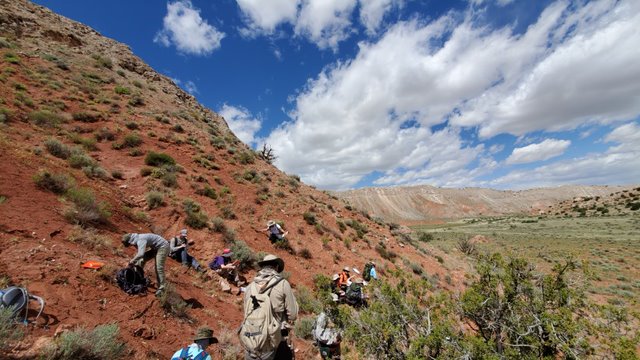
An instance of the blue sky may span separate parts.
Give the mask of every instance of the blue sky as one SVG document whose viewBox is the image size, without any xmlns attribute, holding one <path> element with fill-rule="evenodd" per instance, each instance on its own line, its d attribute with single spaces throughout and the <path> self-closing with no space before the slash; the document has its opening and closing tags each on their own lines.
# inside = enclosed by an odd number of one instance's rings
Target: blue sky
<svg viewBox="0 0 640 360">
<path fill-rule="evenodd" d="M 37 0 L 41 4 L 65 16 L 88 25 L 104 35 L 129 45 L 136 55 L 196 97 L 204 105 L 222 114 L 238 137 L 252 147 L 271 146 L 278 157 L 275 165 L 285 172 L 299 174 L 304 182 L 326 189 L 425 184 L 449 187 L 484 187 L 514 189 L 571 184 L 625 184 L 640 183 L 640 2 L 632 0 L 570 1 L 459 0 L 304 0 L 124 1 Z"/>
</svg>

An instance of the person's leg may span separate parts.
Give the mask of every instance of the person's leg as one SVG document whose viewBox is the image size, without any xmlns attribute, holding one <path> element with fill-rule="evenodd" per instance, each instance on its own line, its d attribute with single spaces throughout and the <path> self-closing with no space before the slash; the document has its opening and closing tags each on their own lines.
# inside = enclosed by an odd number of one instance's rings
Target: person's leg
<svg viewBox="0 0 640 360">
<path fill-rule="evenodd" d="M 187 249 L 182 248 L 180 251 L 180 255 L 181 263 L 186 266 L 190 265 L 188 260 L 189 256 L 186 250 Z"/>
<path fill-rule="evenodd" d="M 161 292 L 165 289 L 166 285 L 165 272 L 165 265 L 169 250 L 168 248 L 163 247 L 158 250 L 156 256 L 155 260 L 157 280 L 158 282 L 158 287 L 157 292 Z"/>
<path fill-rule="evenodd" d="M 275 356 L 274 358 L 280 360 L 294 360 L 293 353 L 286 340 L 283 339 L 283 340 L 279 345 L 276 351 Z"/>
<path fill-rule="evenodd" d="M 187 263 L 191 265 L 195 270 L 200 271 L 202 270 L 200 265 L 198 261 L 192 256 L 191 255 L 187 255 Z"/>
</svg>

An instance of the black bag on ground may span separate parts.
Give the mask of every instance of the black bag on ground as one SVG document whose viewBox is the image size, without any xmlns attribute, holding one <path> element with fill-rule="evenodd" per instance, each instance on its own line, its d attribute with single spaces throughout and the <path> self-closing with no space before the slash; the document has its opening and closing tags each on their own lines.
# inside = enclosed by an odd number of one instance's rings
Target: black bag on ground
<svg viewBox="0 0 640 360">
<path fill-rule="evenodd" d="M 13 286 L 5 289 L 0 290 L 0 309 L 8 308 L 12 308 L 12 318 L 16 318 L 24 314 L 23 322 L 27 323 L 28 309 L 29 300 L 37 300 L 40 304 L 40 309 L 34 321 L 42 314 L 45 304 L 43 298 L 29 294 L 25 288 L 17 287 Z"/>
<path fill-rule="evenodd" d="M 142 267 L 134 265 L 119 270 L 116 275 L 116 281 L 119 287 L 125 292 L 130 295 L 141 294 L 145 294 L 150 283 L 150 279 L 144 275 L 144 271 Z"/>
</svg>

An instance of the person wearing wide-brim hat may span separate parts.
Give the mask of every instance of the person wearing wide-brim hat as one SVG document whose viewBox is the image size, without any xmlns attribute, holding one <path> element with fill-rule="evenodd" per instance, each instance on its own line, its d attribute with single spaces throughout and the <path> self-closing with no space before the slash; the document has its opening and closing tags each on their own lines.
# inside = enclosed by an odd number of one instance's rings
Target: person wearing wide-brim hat
<svg viewBox="0 0 640 360">
<path fill-rule="evenodd" d="M 208 346 L 212 344 L 218 343 L 218 339 L 213 336 L 213 331 L 207 327 L 200 327 L 197 331 L 192 344 L 179 350 L 172 356 L 172 360 L 186 359 L 211 360 L 211 356 L 205 351 Z"/>
<path fill-rule="evenodd" d="M 276 255 L 268 254 L 262 260 L 258 262 L 260 269 L 258 273 L 246 290 L 244 298 L 244 308 L 247 309 L 247 304 L 251 304 L 252 300 L 252 296 L 259 294 L 268 294 L 271 302 L 273 317 L 281 324 L 282 334 L 282 341 L 278 346 L 275 353 L 267 354 L 252 354 L 245 351 L 245 359 L 263 359 L 267 360 L 276 359 L 293 359 L 293 352 L 288 334 L 289 330 L 293 327 L 298 315 L 298 305 L 296 299 L 289 282 L 279 274 L 285 269 L 284 261 Z"/>
<path fill-rule="evenodd" d="M 267 223 L 267 228 L 262 231 L 268 231 L 270 241 L 273 243 L 274 242 L 280 241 L 285 239 L 285 237 L 288 233 L 289 232 L 283 230 L 283 229 L 278 223 L 273 220 L 269 220 Z"/>
</svg>

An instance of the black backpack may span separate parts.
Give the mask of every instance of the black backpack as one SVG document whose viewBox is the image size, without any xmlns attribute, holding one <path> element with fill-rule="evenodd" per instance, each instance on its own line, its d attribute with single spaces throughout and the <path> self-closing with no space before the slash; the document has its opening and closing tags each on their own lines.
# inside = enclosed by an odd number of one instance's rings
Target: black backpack
<svg viewBox="0 0 640 360">
<path fill-rule="evenodd" d="M 116 281 L 119 287 L 125 292 L 130 295 L 141 294 L 145 294 L 150 283 L 150 279 L 144 275 L 144 271 L 142 267 L 134 265 L 119 270 L 116 275 Z"/>
<path fill-rule="evenodd" d="M 371 263 L 367 263 L 364 268 L 363 273 L 363 279 L 366 281 L 370 281 L 371 279 L 371 271 L 372 267 L 373 267 Z"/>
<path fill-rule="evenodd" d="M 17 287 L 13 286 L 2 290 L 0 290 L 0 309 L 8 308 L 12 309 L 12 318 L 16 318 L 22 314 L 24 314 L 24 318 L 23 323 L 27 322 L 29 300 L 37 300 L 40 304 L 40 309 L 34 321 L 42 314 L 45 304 L 43 298 L 29 294 L 25 288 Z"/>
</svg>

